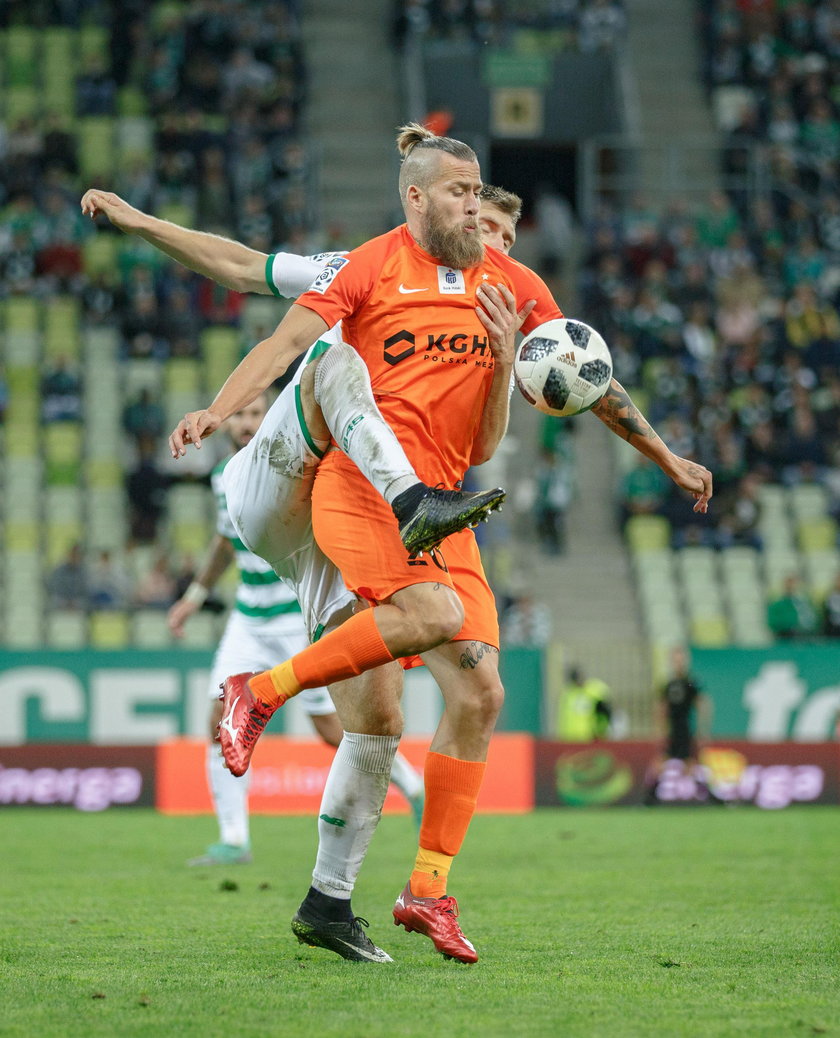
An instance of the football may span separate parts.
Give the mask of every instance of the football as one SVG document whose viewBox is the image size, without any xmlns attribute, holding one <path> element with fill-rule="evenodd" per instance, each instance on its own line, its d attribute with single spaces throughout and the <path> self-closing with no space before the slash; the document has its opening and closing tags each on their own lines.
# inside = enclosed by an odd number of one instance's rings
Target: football
<svg viewBox="0 0 840 1038">
<path fill-rule="evenodd" d="M 564 318 L 547 321 L 533 329 L 520 343 L 514 359 L 514 377 L 520 391 L 529 403 L 543 413 L 560 417 L 571 416 L 587 411 L 602 398 L 612 379 L 613 364 L 608 346 L 599 333 L 581 321 Z"/>
</svg>

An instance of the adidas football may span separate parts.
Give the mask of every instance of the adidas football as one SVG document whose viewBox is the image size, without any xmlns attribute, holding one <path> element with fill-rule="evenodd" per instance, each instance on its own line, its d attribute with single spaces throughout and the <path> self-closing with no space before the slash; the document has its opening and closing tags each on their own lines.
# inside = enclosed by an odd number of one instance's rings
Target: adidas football
<svg viewBox="0 0 840 1038">
<path fill-rule="evenodd" d="M 526 400 L 542 413 L 560 417 L 576 415 L 593 407 L 604 395 L 612 378 L 612 358 L 607 344 L 597 331 L 580 321 L 565 318 L 551 320 L 536 327 L 522 340 L 515 354 L 514 367 L 515 381 Z"/>
</svg>

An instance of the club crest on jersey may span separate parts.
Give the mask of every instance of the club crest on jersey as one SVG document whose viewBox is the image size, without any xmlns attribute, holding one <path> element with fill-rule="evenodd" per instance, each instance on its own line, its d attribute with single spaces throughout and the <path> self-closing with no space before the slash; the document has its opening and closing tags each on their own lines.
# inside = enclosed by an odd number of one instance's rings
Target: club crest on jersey
<svg viewBox="0 0 840 1038">
<path fill-rule="evenodd" d="M 437 268 L 439 293 L 444 294 L 465 294 L 466 290 L 463 272 L 449 267 L 439 266 Z"/>
<path fill-rule="evenodd" d="M 339 256 L 333 256 L 316 278 L 310 287 L 309 291 L 315 291 L 324 295 L 337 274 L 349 261 L 347 258 Z"/>
</svg>

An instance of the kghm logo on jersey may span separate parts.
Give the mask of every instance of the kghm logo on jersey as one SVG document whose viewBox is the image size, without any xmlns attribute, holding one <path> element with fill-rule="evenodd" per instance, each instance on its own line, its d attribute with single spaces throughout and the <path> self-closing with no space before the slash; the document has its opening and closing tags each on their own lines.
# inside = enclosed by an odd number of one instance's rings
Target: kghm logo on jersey
<svg viewBox="0 0 840 1038">
<path fill-rule="evenodd" d="M 448 364 L 469 364 L 476 367 L 492 368 L 494 364 L 487 337 L 471 333 L 429 333 L 418 339 L 411 331 L 401 330 L 384 341 L 384 359 L 386 363 L 393 366 L 412 356 L 416 353 L 422 353 L 424 359 L 432 362 Z"/>
<path fill-rule="evenodd" d="M 311 285 L 309 291 L 315 291 L 321 294 L 325 293 L 337 274 L 349 261 L 347 258 L 340 256 L 335 256 L 330 259 Z"/>
</svg>

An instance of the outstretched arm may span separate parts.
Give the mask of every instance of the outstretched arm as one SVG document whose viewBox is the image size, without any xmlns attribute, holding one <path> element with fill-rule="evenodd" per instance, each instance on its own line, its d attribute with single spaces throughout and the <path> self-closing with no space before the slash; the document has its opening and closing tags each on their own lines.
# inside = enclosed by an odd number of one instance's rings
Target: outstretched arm
<svg viewBox="0 0 840 1038">
<path fill-rule="evenodd" d="M 189 413 L 180 421 L 169 437 L 170 452 L 175 459 L 186 454 L 186 445 L 191 442 L 200 449 L 201 441 L 215 431 L 225 419 L 252 401 L 284 373 L 291 362 L 329 329 L 326 323 L 313 311 L 294 303 L 273 334 L 258 344 L 247 354 L 225 382 L 209 408 Z"/>
<path fill-rule="evenodd" d="M 474 442 L 470 461 L 471 465 L 480 465 L 492 458 L 508 427 L 510 392 L 516 333 L 535 305 L 536 300 L 530 300 L 517 312 L 515 299 L 507 287 L 500 283 L 497 287 L 482 284 L 477 291 L 477 315 L 488 333 L 489 344 L 494 360 L 493 380 L 484 409 L 480 426 Z"/>
<path fill-rule="evenodd" d="M 81 212 L 94 218 L 101 213 L 115 226 L 127 233 L 137 235 L 186 267 L 212 279 L 235 291 L 271 294 L 265 275 L 267 255 L 220 236 L 188 229 L 150 215 L 131 206 L 115 193 L 89 189 L 81 199 Z"/>
<path fill-rule="evenodd" d="M 592 411 L 611 430 L 656 464 L 679 486 L 693 495 L 695 502 L 693 511 L 706 514 L 713 492 L 712 473 L 697 462 L 677 456 L 666 446 L 632 401 L 627 392 L 617 380 L 613 379 L 606 393 Z"/>
</svg>

